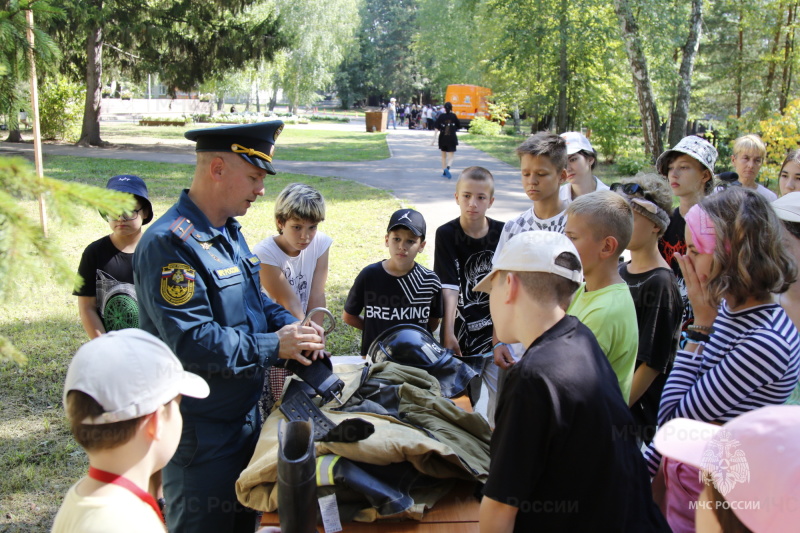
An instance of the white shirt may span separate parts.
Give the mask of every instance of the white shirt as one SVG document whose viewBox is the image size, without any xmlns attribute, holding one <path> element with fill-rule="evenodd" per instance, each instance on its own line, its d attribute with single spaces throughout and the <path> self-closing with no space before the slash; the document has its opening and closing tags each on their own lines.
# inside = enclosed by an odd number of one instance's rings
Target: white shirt
<svg viewBox="0 0 800 533">
<path fill-rule="evenodd" d="M 300 300 L 303 312 L 307 312 L 307 307 L 314 273 L 318 259 L 332 245 L 332 238 L 318 231 L 314 238 L 306 249 L 301 251 L 299 255 L 295 257 L 290 256 L 283 252 L 275 241 L 275 236 L 268 237 L 260 242 L 253 248 L 253 252 L 258 256 L 262 263 L 280 268 L 292 288 Z"/>
<path fill-rule="evenodd" d="M 559 199 L 567 204 L 571 203 L 574 199 L 572 196 L 571 183 L 566 183 L 561 185 L 559 189 Z M 604 183 L 598 178 L 595 176 L 596 187 L 595 191 L 605 190 L 609 190 L 611 188 Z"/>
</svg>

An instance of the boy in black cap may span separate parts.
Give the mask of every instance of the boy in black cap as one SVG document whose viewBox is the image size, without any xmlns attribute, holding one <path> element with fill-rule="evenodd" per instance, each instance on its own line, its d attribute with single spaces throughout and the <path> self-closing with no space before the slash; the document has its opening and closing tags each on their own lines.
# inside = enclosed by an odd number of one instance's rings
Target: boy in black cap
<svg viewBox="0 0 800 533">
<path fill-rule="evenodd" d="M 397 324 L 415 324 L 426 328 L 433 333 L 443 315 L 442 290 L 440 280 L 434 272 L 416 263 L 415 258 L 425 247 L 426 224 L 422 215 L 413 209 L 401 209 L 392 214 L 384 241 L 390 253 L 390 258 L 367 266 L 359 274 L 350 290 L 344 307 L 343 322 L 363 331 L 361 349 L 362 355 L 366 355 L 372 341 L 385 330 Z"/>
<path fill-rule="evenodd" d="M 108 331 L 133 327 L 138 327 L 138 311 L 133 283 L 133 253 L 142 236 L 142 226 L 152 221 L 153 213 L 145 182 L 136 175 L 119 175 L 108 179 L 106 189 L 132 194 L 137 202 L 133 211 L 120 214 L 100 214 L 108 221 L 112 233 L 92 243 L 84 250 L 78 270 L 84 283 L 73 291 L 73 295 L 78 296 L 78 307 L 82 325 L 90 340 Z"/>
<path fill-rule="evenodd" d="M 282 359 L 294 359 L 305 365 L 312 363 L 302 352 L 318 354 L 325 347 L 319 326 L 302 327 L 290 313 L 261 294 L 259 280 L 260 260 L 249 248 L 234 217 L 244 215 L 252 203 L 264 194 L 264 177 L 276 173 L 271 164 L 275 141 L 284 126 L 281 120 L 240 126 L 229 126 L 189 131 L 184 136 L 197 142 L 197 165 L 191 187 L 144 235 L 134 258 L 134 278 L 139 300 L 141 328 L 160 338 L 173 350 L 186 369 L 205 378 L 211 390 L 208 399 L 185 398 L 179 406 L 185 423 L 178 450 L 163 472 L 168 528 L 171 533 L 254 532 L 256 513 L 243 507 L 236 498 L 235 482 L 252 456 L 262 424 L 257 407 L 264 380 L 264 369 L 277 364 Z"/>
</svg>

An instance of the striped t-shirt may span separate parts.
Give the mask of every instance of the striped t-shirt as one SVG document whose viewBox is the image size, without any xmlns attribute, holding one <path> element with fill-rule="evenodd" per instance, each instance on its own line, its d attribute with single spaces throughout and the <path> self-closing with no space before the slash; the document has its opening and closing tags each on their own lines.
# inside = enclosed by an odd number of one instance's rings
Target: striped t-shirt
<svg viewBox="0 0 800 533">
<path fill-rule="evenodd" d="M 713 326 L 714 332 L 701 355 L 682 350 L 677 352 L 675 362 L 662 394 L 658 417 L 660 427 L 673 418 L 687 418 L 702 421 L 724 423 L 742 414 L 765 406 L 783 404 L 789 397 L 797 383 L 800 369 L 800 337 L 797 330 L 783 309 L 776 304 L 766 304 L 733 313 L 723 301 Z M 661 459 L 651 443 L 645 454 L 651 474 L 655 475 Z"/>
</svg>

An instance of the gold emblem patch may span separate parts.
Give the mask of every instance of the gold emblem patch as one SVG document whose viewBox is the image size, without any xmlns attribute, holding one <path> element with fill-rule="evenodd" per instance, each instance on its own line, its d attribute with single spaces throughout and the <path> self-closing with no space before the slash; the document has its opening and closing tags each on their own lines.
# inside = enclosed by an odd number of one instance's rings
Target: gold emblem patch
<svg viewBox="0 0 800 533">
<path fill-rule="evenodd" d="M 187 265 L 178 263 L 174 263 L 162 268 L 160 291 L 163 298 L 169 303 L 176 306 L 182 305 L 189 301 L 194 294 L 195 280 L 195 270 Z"/>
<path fill-rule="evenodd" d="M 284 127 L 285 126 L 281 125 L 277 128 L 276 129 L 273 138 L 274 143 L 277 139 L 282 132 Z"/>
</svg>

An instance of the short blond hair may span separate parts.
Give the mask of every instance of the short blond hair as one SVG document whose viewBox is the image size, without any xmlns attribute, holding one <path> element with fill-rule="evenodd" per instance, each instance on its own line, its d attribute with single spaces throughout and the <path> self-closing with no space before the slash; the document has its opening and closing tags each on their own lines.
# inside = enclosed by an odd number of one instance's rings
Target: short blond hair
<svg viewBox="0 0 800 533">
<path fill-rule="evenodd" d="M 600 240 L 610 236 L 615 238 L 618 243 L 618 254 L 628 247 L 633 229 L 633 212 L 627 200 L 622 196 L 609 190 L 602 190 L 583 195 L 579 197 L 569 204 L 567 211 L 567 218 L 575 215 L 587 218 L 595 240 Z"/>
<path fill-rule="evenodd" d="M 275 207 L 275 218 L 278 231 L 282 232 L 281 227 L 291 218 L 317 223 L 325 220 L 325 203 L 321 193 L 312 187 L 301 183 L 290 183 L 283 189 L 276 200 Z"/>
<path fill-rule="evenodd" d="M 753 134 L 749 134 L 740 137 L 735 140 L 733 144 L 733 155 L 737 155 L 744 152 L 751 153 L 756 152 L 760 158 L 766 157 L 766 146 L 762 139 L 757 135 Z"/>
</svg>

